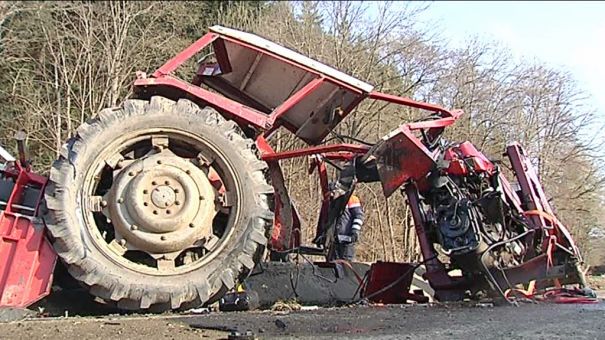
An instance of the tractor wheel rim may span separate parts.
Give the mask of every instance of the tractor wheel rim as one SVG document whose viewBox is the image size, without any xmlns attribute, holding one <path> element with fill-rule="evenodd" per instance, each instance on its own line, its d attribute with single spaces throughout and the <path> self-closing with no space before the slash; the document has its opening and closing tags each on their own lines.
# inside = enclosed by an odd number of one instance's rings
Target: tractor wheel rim
<svg viewBox="0 0 605 340">
<path fill-rule="evenodd" d="M 85 206 L 90 208 L 84 216 L 85 225 L 93 234 L 93 244 L 113 261 L 138 272 L 161 276 L 189 272 L 206 264 L 219 254 L 234 231 L 234 226 L 239 217 L 241 188 L 232 166 L 223 153 L 208 140 L 181 130 L 151 128 L 122 136 L 104 148 L 85 176 L 85 184 L 82 189 Z M 140 153 L 139 145 L 150 145 L 151 149 Z M 109 177 L 111 184 L 102 184 Z M 168 145 L 176 144 L 176 150 Z M 157 221 L 169 221 L 164 224 Z"/>
<path fill-rule="evenodd" d="M 110 206 L 109 213 L 118 234 L 138 249 L 152 253 L 166 253 L 178 251 L 194 244 L 196 240 L 209 237 L 212 233 L 212 223 L 217 211 L 214 198 L 214 189 L 201 169 L 166 149 L 158 153 L 136 161 L 120 172 L 112 189 L 109 198 Z"/>
</svg>

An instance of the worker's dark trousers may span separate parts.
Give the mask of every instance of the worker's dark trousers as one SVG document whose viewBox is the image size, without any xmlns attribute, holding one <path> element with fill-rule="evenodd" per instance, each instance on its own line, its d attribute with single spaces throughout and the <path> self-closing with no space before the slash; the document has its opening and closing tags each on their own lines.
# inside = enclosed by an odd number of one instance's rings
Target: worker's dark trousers
<svg viewBox="0 0 605 340">
<path fill-rule="evenodd" d="M 336 243 L 335 246 L 335 258 L 338 259 L 342 259 L 346 260 L 353 261 L 355 254 L 355 243 Z"/>
</svg>

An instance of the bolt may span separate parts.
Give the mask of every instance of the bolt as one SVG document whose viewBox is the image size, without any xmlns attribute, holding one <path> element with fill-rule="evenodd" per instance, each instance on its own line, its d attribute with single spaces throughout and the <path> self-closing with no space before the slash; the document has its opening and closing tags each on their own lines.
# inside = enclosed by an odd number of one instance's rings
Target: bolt
<svg viewBox="0 0 605 340">
<path fill-rule="evenodd" d="M 162 161 L 161 160 L 157 160 L 157 164 L 162 164 Z"/>
<path fill-rule="evenodd" d="M 180 189 L 176 188 L 172 190 L 174 190 L 174 193 L 179 193 L 180 191 Z"/>
<path fill-rule="evenodd" d="M 164 183 L 166 185 L 170 185 L 170 183 L 167 179 Z"/>
<path fill-rule="evenodd" d="M 122 202 L 123 204 L 124 199 L 123 198 L 119 198 L 117 201 L 117 203 L 121 204 Z"/>
<path fill-rule="evenodd" d="M 185 174 L 189 174 L 187 175 L 191 174 L 191 171 L 189 170 L 184 171 L 187 173 Z"/>
<path fill-rule="evenodd" d="M 133 224 L 132 226 L 131 224 L 131 230 L 133 230 L 133 231 L 138 229 L 138 227 L 137 226 Z"/>
<path fill-rule="evenodd" d="M 106 207 L 108 205 L 107 201 L 103 200 L 101 203 L 102 208 L 103 207 Z"/>
<path fill-rule="evenodd" d="M 134 176 L 136 174 L 132 171 L 131 171 L 127 174 L 130 176 Z"/>
<path fill-rule="evenodd" d="M 158 213 L 157 209 L 156 211 L 155 209 L 153 212 L 154 215 L 157 215 Z"/>
<path fill-rule="evenodd" d="M 151 184 L 155 186 L 156 184 L 157 186 L 157 182 L 156 181 L 152 181 L 152 183 Z"/>
<path fill-rule="evenodd" d="M 166 214 L 170 214 L 172 212 L 170 210 L 166 210 Z"/>
<path fill-rule="evenodd" d="M 163 241 L 166 240 L 166 236 L 162 236 L 159 238 Z"/>
<path fill-rule="evenodd" d="M 143 204 L 144 206 L 148 206 L 149 205 L 148 202 L 144 202 Z"/>
<path fill-rule="evenodd" d="M 175 205 L 180 205 L 180 201 L 175 201 Z"/>
<path fill-rule="evenodd" d="M 189 226 L 190 228 L 194 228 L 196 226 L 192 223 L 190 223 Z"/>
<path fill-rule="evenodd" d="M 146 190 L 143 190 L 143 194 L 148 194 L 148 190 L 144 189 Z"/>
</svg>

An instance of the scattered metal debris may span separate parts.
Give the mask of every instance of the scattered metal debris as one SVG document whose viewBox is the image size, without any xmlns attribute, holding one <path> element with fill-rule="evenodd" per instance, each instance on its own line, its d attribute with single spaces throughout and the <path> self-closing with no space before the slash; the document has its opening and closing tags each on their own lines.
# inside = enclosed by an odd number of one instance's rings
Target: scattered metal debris
<svg viewBox="0 0 605 340">
<path fill-rule="evenodd" d="M 278 328 L 283 330 L 287 328 L 287 324 L 283 321 L 279 319 L 276 319 L 275 322 L 275 324 Z"/>
<path fill-rule="evenodd" d="M 228 335 L 228 340 L 251 340 L 255 339 L 254 333 L 250 331 L 247 331 L 243 333 L 236 331 L 232 332 Z"/>
</svg>

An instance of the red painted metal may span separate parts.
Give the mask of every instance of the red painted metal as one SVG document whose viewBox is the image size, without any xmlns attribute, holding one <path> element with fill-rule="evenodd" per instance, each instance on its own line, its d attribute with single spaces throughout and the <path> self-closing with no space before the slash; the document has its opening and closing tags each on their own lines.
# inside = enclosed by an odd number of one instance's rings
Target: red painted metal
<svg viewBox="0 0 605 340">
<path fill-rule="evenodd" d="M 50 293 L 54 268 L 58 257 L 45 236 L 45 227 L 42 221 L 36 218 L 37 213 L 47 179 L 30 171 L 29 167 L 24 169 L 17 161 L 13 166 L 1 172 L 1 176 L 10 180 L 3 184 L 14 183 L 9 199 L 0 206 L 5 210 L 0 212 L 0 306 L 26 307 L 39 300 Z M 29 198 L 31 193 L 37 194 L 33 198 Z"/>
<path fill-rule="evenodd" d="M 270 146 L 267 140 L 264 136 L 258 136 L 256 140 L 256 145 L 259 150 L 262 154 L 270 154 L 274 153 L 274 149 Z"/>
<path fill-rule="evenodd" d="M 278 160 L 267 161 L 272 184 L 275 190 L 274 195 L 274 220 L 271 238 L 269 241 L 270 250 L 283 251 L 298 247 L 301 243 L 301 226 L 299 214 L 292 201 L 286 188 L 282 170 Z M 274 150 L 268 143 L 264 137 L 260 136 L 256 139 L 257 148 L 261 151 L 261 154 L 273 154 Z"/>
<path fill-rule="evenodd" d="M 270 126 L 267 115 L 266 115 L 240 103 L 209 91 L 179 79 L 167 75 L 159 78 L 155 78 L 139 79 L 135 80 L 134 86 L 142 87 L 165 86 L 179 89 L 184 92 L 192 95 L 206 102 L 211 106 L 216 108 L 220 111 L 225 112 L 232 118 L 240 118 L 245 120 L 249 123 L 259 128 L 264 129 Z"/>
<path fill-rule="evenodd" d="M 221 39 L 215 39 L 212 44 L 213 44 L 213 49 L 218 63 L 220 67 L 222 73 L 225 74 L 232 72 L 232 67 L 230 63 L 224 41 Z"/>
<path fill-rule="evenodd" d="M 30 218 L 17 214 L 4 211 L 0 213 L 0 307 L 20 307 L 24 308 L 38 301 L 50 293 L 57 256 L 44 234 L 45 227 L 41 221 L 35 222 Z"/>
<path fill-rule="evenodd" d="M 330 194 L 328 186 L 328 176 L 326 164 L 323 160 L 321 156 L 316 156 L 311 159 L 311 166 L 309 170 L 309 174 L 313 173 L 314 169 L 317 169 L 318 172 L 320 188 L 322 193 L 322 199 L 320 208 L 320 212 L 316 228 L 315 239 L 324 233 L 324 228 L 327 224 L 328 220 L 329 209 L 330 199 Z"/>
<path fill-rule="evenodd" d="M 487 173 L 491 175 L 495 170 L 494 166 L 483 153 L 479 152 L 470 142 L 464 142 L 457 146 L 452 147 L 446 150 L 444 159 L 450 162 L 447 172 L 452 175 L 463 176 L 468 175 L 471 169 L 477 173 Z"/>
<path fill-rule="evenodd" d="M 152 75 L 157 78 L 170 74 L 185 62 L 211 43 L 220 36 L 214 33 L 207 33 L 191 45 L 182 51 L 174 57 L 168 61 L 155 71 Z"/>
<path fill-rule="evenodd" d="M 359 156 L 359 153 L 351 152 L 328 152 L 326 153 L 322 153 L 320 154 L 323 159 L 335 160 L 344 161 L 350 161 L 355 158 Z"/>
<path fill-rule="evenodd" d="M 424 183 L 423 179 L 430 170 L 435 164 L 432 154 L 422 145 L 421 141 L 417 138 L 408 130 L 405 125 L 393 133 L 376 149 L 375 153 L 378 159 L 378 170 L 385 196 L 389 197 L 394 192 L 402 185 L 410 180 L 416 180 L 422 188 Z"/>
<path fill-rule="evenodd" d="M 455 119 L 459 117 L 463 112 L 459 110 L 450 111 L 440 106 L 417 101 L 405 97 L 401 97 L 393 95 L 376 92 L 371 92 L 368 98 L 392 103 L 416 108 L 431 111 L 437 113 L 441 113 L 445 115 L 445 117 L 451 117 Z M 433 121 L 423 122 L 424 123 L 430 123 Z"/>
<path fill-rule="evenodd" d="M 312 155 L 321 154 L 331 152 L 335 152 L 346 151 L 360 154 L 364 154 L 369 151 L 369 147 L 360 145 L 350 144 L 333 144 L 329 145 L 326 145 L 306 148 L 288 151 L 273 153 L 265 153 L 261 155 L 261 159 L 268 161 L 272 161 L 293 158 Z"/>
<path fill-rule="evenodd" d="M 373 303 L 392 304 L 400 304 L 405 303 L 409 300 L 419 300 L 415 294 L 410 293 L 411 285 L 414 273 L 414 266 L 408 263 L 385 262 L 379 261 L 370 266 L 367 283 L 362 291 L 361 297 L 366 298 Z M 428 302 L 428 298 L 424 298 L 424 302 Z M 386 289 L 390 284 L 393 287 Z"/>
<path fill-rule="evenodd" d="M 513 170 L 521 188 L 523 202 L 526 208 L 523 213 L 527 216 L 535 229 L 542 229 L 546 231 L 543 244 L 543 249 L 546 250 L 550 244 L 550 237 L 554 237 L 557 243 L 571 251 L 577 258 L 581 260 L 581 254 L 569 231 L 555 216 L 537 175 L 532 164 L 526 156 L 522 147 L 517 143 L 513 143 L 507 147 L 507 154 L 510 160 Z"/>
<path fill-rule="evenodd" d="M 274 53 L 268 50 L 263 49 L 231 37 L 222 36 L 220 37 L 226 41 L 230 41 L 238 45 L 240 45 L 255 51 L 284 62 L 291 65 L 295 65 L 296 67 L 301 69 L 314 75 L 317 77 L 321 76 L 340 87 L 347 89 L 347 90 L 359 95 L 363 94 L 363 92 L 355 87 L 349 85 L 329 76 L 321 74 L 315 70 L 300 64 L 296 63 L 289 59 Z"/>
<path fill-rule="evenodd" d="M 324 79 L 322 76 L 311 81 L 284 102 L 277 108 L 272 112 L 269 122 L 273 125 L 278 119 L 282 117 L 285 113 L 318 88 L 324 83 Z"/>
<path fill-rule="evenodd" d="M 433 129 L 444 128 L 451 125 L 456 121 L 457 117 L 447 117 L 439 119 L 432 120 L 405 124 L 409 130 L 414 131 L 414 130 L 429 129 Z"/>
<path fill-rule="evenodd" d="M 509 202 L 512 203 L 513 207 L 518 211 L 523 211 L 522 207 L 521 206 L 521 200 L 515 191 L 510 183 L 504 176 L 501 172 L 499 175 L 499 179 L 502 184 L 502 188 Z"/>
<path fill-rule="evenodd" d="M 469 174 L 468 169 L 462 160 L 458 159 L 452 159 L 447 170 L 447 173 L 451 175 L 458 176 L 465 176 Z"/>
<path fill-rule="evenodd" d="M 226 112 L 234 117 L 241 119 L 261 129 L 272 131 L 283 125 L 291 131 L 297 130 L 280 121 L 279 125 L 273 125 L 285 112 L 319 86 L 320 82 L 313 81 L 295 95 L 291 97 L 268 117 L 248 107 L 227 99 L 186 82 L 173 78 L 169 80 L 163 80 L 185 62 L 212 42 L 218 63 L 224 73 L 228 73 L 232 67 L 229 62 L 225 46 L 226 40 L 294 66 L 314 75 L 319 79 L 330 82 L 357 95 L 353 103 L 343 110 L 342 119 L 365 98 L 367 94 L 356 88 L 331 77 L 323 75 L 312 69 L 269 51 L 230 37 L 211 32 L 206 34 L 167 62 L 155 71 L 150 79 L 139 79 L 135 81 L 135 86 L 150 86 L 163 85 L 177 88 L 206 102 L 216 108 Z"/>
<path fill-rule="evenodd" d="M 435 290 L 437 299 L 444 299 L 458 294 L 471 284 L 463 279 L 450 277 L 443 264 L 436 257 L 436 252 L 429 240 L 420 205 L 419 193 L 429 186 L 425 176 L 436 166 L 435 155 L 427 146 L 463 113 L 459 110 L 448 110 L 440 106 L 421 102 L 408 98 L 376 92 L 365 93 L 357 88 L 333 78 L 321 74 L 317 71 L 269 51 L 234 38 L 213 33 L 209 33 L 154 72 L 154 79 L 140 79 L 135 82 L 136 87 L 161 86 L 165 88 L 175 88 L 191 97 L 195 97 L 217 109 L 236 122 L 256 128 L 257 138 L 256 143 L 262 158 L 269 166 L 272 181 L 275 191 L 275 214 L 273 234 L 269 244 L 272 250 L 284 250 L 300 245 L 300 221 L 285 186 L 280 160 L 313 155 L 311 170 L 318 169 L 323 196 L 317 232 L 319 236 L 321 224 L 325 222 L 330 197 L 327 188 L 327 172 L 324 159 L 351 160 L 357 156 L 370 152 L 370 147 L 351 144 L 340 144 L 317 146 L 294 150 L 275 152 L 267 142 L 265 138 L 282 125 L 292 132 L 297 132 L 297 127 L 280 118 L 327 81 L 355 94 L 353 101 L 343 110 L 342 119 L 366 98 L 372 99 L 432 112 L 436 114 L 436 119 L 405 124 L 383 139 L 370 153 L 375 157 L 384 192 L 387 197 L 404 185 L 420 246 L 427 270 L 424 276 Z M 273 110 L 269 108 L 258 111 L 251 108 L 254 103 L 240 96 L 242 102 L 234 101 L 178 79 L 168 75 L 202 49 L 212 43 L 222 71 L 230 70 L 233 65 L 229 65 L 225 43 L 234 43 L 303 70 L 316 77 Z M 554 216 L 535 173 L 519 146 L 512 146 L 506 150 L 521 185 L 521 198 L 502 175 L 498 173 L 507 202 L 531 221 L 534 228 L 547 230 L 543 244 L 547 254 L 540 261 L 552 262 L 551 254 L 555 245 L 562 245 L 579 254 L 569 232 Z M 496 167 L 470 143 L 463 143 L 447 154 L 446 160 L 452 161 L 445 173 L 464 176 L 476 171 L 494 175 Z M 541 263 L 534 258 L 510 273 L 522 278 L 544 274 L 536 269 Z M 421 133 L 426 137 L 424 141 L 417 136 Z"/>
<path fill-rule="evenodd" d="M 423 214 L 420 209 L 420 199 L 418 195 L 418 188 L 412 183 L 405 186 L 405 192 L 414 222 L 414 226 L 426 270 L 423 276 L 430 284 L 435 291 L 435 298 L 438 300 L 456 300 L 460 294 L 467 287 L 467 283 L 463 278 L 449 276 L 444 264 L 437 258 L 437 253 L 428 238 Z"/>
</svg>

